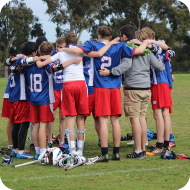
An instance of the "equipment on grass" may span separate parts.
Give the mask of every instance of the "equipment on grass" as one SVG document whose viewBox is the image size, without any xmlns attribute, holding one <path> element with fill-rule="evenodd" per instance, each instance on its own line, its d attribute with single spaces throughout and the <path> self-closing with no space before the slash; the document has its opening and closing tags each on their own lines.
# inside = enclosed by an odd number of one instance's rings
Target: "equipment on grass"
<svg viewBox="0 0 190 190">
<path fill-rule="evenodd" d="M 11 167 L 16 167 L 14 168 L 19 167 L 28 165 L 39 162 L 39 160 L 34 160 L 36 161 L 25 162 L 27 163 L 19 164 Z"/>
<path fill-rule="evenodd" d="M 59 167 L 65 168 L 66 171 L 78 166 L 83 165 L 87 161 L 85 157 L 80 155 L 78 151 L 74 151 L 71 155 L 71 153 L 65 156 L 64 158 L 60 159 L 58 163 L 57 164 L 58 168 Z"/>
<path fill-rule="evenodd" d="M 62 151 L 57 147 L 53 147 L 55 148 L 49 148 L 45 150 L 42 153 L 39 157 L 38 159 L 39 163 L 41 163 L 43 165 L 49 165 L 47 164 L 53 165 L 57 165 L 58 160 L 61 159 L 62 153 Z"/>
<path fill-rule="evenodd" d="M 133 140 L 133 134 L 132 133 L 128 133 L 127 136 L 128 137 L 126 137 L 122 135 L 121 136 L 121 141 Z"/>
<path fill-rule="evenodd" d="M 175 152 L 170 150 L 165 150 L 167 151 L 163 151 L 161 155 L 161 158 L 174 159 L 178 158 L 177 157 Z"/>
<path fill-rule="evenodd" d="M 87 163 L 86 161 L 85 165 L 89 165 L 93 164 L 99 160 L 99 157 L 97 156 L 93 158 L 87 158 Z"/>
<path fill-rule="evenodd" d="M 184 154 L 176 154 L 177 159 L 183 159 L 181 160 L 186 159 L 190 159 L 190 157 L 188 157 Z"/>
<path fill-rule="evenodd" d="M 2 164 L 3 166 L 7 166 L 11 165 L 13 161 L 12 157 L 5 154 L 4 156 L 3 154 Z"/>
<path fill-rule="evenodd" d="M 7 151 L 11 149 L 3 148 L 1 150 L 0 148 L 0 153 L 3 155 L 2 160 L 2 165 L 4 166 L 8 166 L 12 164 L 13 160 L 11 156 L 10 157 L 10 152 L 7 152 Z M 6 150 L 6 154 L 5 153 Z"/>
<path fill-rule="evenodd" d="M 59 147 L 62 152 L 62 154 L 69 154 L 70 153 L 69 150 L 69 145 L 65 144 L 61 144 L 63 145 L 58 146 L 58 149 Z"/>
</svg>

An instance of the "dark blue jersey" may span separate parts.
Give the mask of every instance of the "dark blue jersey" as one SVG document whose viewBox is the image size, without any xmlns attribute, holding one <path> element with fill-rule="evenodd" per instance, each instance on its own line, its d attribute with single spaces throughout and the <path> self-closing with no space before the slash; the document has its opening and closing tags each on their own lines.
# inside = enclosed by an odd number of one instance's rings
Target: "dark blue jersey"
<svg viewBox="0 0 190 190">
<path fill-rule="evenodd" d="M 89 71 L 89 77 L 90 75 L 89 82 L 89 86 L 92 86 L 100 88 L 107 88 L 111 89 L 116 88 L 120 88 L 121 86 L 121 76 L 110 76 L 103 77 L 99 75 L 99 70 L 103 68 L 111 69 L 119 65 L 121 61 L 121 57 L 133 57 L 135 50 L 135 48 L 130 47 L 125 44 L 127 43 L 122 42 L 111 46 L 105 54 L 100 58 L 92 58 L 91 61 L 91 67 Z M 101 48 L 105 46 L 105 43 L 98 42 L 92 41 L 86 41 L 80 48 L 87 54 L 92 51 L 97 51 L 101 49 Z"/>
<path fill-rule="evenodd" d="M 25 73 L 27 73 L 27 75 L 29 82 L 30 87 L 31 95 L 30 103 L 33 105 L 46 105 L 52 103 L 56 102 L 55 101 L 53 89 L 53 80 L 52 76 L 51 69 L 54 64 L 52 63 L 42 68 L 38 68 L 36 64 L 33 65 L 29 67 L 25 67 L 25 68 L 20 67 L 22 72 Z"/>
<path fill-rule="evenodd" d="M 9 97 L 9 101 L 12 102 L 23 100 L 25 100 L 30 101 L 29 86 L 29 82 L 28 82 L 26 74 L 21 72 L 21 70 L 19 70 L 20 72 L 20 74 L 15 74 L 11 73 L 10 76 L 10 84 Z M 19 65 L 20 61 L 25 57 L 19 57 L 13 64 L 13 66 L 18 65 Z"/>
<path fill-rule="evenodd" d="M 89 72 L 91 65 L 90 58 L 86 56 L 83 58 L 83 61 L 84 70 L 85 82 L 86 82 L 88 89 L 88 94 L 94 94 L 94 87 L 92 86 L 87 85 L 89 84 Z"/>
<path fill-rule="evenodd" d="M 168 51 L 161 51 L 163 52 L 159 55 L 156 55 L 157 59 L 161 59 L 161 60 L 165 65 L 165 70 L 161 72 L 157 71 L 151 66 L 151 71 L 150 75 L 151 79 L 151 85 L 159 83 L 168 83 L 169 85 L 168 77 L 168 73 L 167 75 L 168 70 L 168 66 L 166 65 L 168 65 L 167 61 L 169 57 Z"/>
</svg>

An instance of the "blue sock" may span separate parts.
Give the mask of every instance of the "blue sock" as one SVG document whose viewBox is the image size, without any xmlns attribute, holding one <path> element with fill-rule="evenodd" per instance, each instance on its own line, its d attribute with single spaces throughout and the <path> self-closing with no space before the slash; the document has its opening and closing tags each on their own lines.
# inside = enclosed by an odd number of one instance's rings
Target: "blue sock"
<svg viewBox="0 0 190 190">
<path fill-rule="evenodd" d="M 174 137 L 172 132 L 170 135 L 169 141 L 171 142 L 174 142 Z"/>
</svg>

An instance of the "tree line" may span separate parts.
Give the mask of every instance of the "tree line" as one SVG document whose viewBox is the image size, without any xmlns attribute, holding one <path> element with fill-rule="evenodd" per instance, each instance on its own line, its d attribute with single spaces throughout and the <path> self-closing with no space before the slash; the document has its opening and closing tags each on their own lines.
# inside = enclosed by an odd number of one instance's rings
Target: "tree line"
<svg viewBox="0 0 190 190">
<path fill-rule="evenodd" d="M 176 51 L 176 56 L 172 61 L 172 65 L 174 72 L 190 73 L 190 62 L 188 58 L 190 50 L 190 16 L 188 8 L 182 2 L 175 0 L 97 0 L 41 0 L 47 4 L 47 8 L 46 13 L 49 15 L 50 21 L 56 24 L 56 28 L 55 29 L 57 38 L 63 36 L 68 32 L 74 32 L 78 34 L 79 41 L 83 30 L 87 30 L 91 34 L 91 38 L 97 39 L 97 35 L 96 32 L 97 28 L 103 25 L 107 25 L 111 27 L 113 31 L 113 38 L 119 36 L 119 30 L 122 25 L 130 24 L 134 26 L 137 31 L 145 27 L 149 27 L 155 31 L 157 39 L 165 40 L 166 44 L 171 47 Z M 19 53 L 21 49 L 21 45 L 28 40 L 38 36 L 45 35 L 45 31 L 43 31 L 43 23 L 39 23 L 39 18 L 34 15 L 32 10 L 26 6 L 25 1 L 27 0 L 12 0 L 3 7 L 0 14 L 0 60 L 1 62 L 10 55 L 15 55 Z M 69 24 L 69 29 L 64 27 Z"/>
</svg>

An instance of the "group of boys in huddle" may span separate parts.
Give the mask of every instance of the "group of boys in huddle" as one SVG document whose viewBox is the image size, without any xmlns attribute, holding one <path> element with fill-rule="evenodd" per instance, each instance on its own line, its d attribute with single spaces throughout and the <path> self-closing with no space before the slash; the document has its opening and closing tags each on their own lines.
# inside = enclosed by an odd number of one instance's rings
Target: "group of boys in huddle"
<svg viewBox="0 0 190 190">
<path fill-rule="evenodd" d="M 120 28 L 120 36 L 114 40 L 110 41 L 112 37 L 112 29 L 107 26 L 102 26 L 97 30 L 98 42 L 94 40 L 87 41 L 80 47 L 77 46 L 77 35 L 74 33 L 69 33 L 62 37 L 58 38 L 56 42 L 56 53 L 53 49 L 53 45 L 41 36 L 36 42 L 27 42 L 23 44 L 21 54 L 9 58 L 5 60 L 5 64 L 9 67 L 10 74 L 4 97 L 2 116 L 9 118 L 7 126 L 8 143 L 13 157 L 24 159 L 33 158 L 37 159 L 46 148 L 46 135 L 47 129 L 49 141 L 48 147 L 52 147 L 52 140 L 53 122 L 55 118 L 56 110 L 59 106 L 59 114 L 60 122 L 59 126 L 60 134 L 60 144 L 64 144 L 65 133 L 69 143 L 69 151 L 73 154 L 76 149 L 75 128 L 74 130 L 75 121 L 77 124 L 77 150 L 81 156 L 83 152 L 86 131 L 85 126 L 85 119 L 92 113 L 94 118 L 95 128 L 101 144 L 101 154 L 99 157 L 99 162 L 108 162 L 109 159 L 116 160 L 120 160 L 119 150 L 120 146 L 121 132 L 119 118 L 122 114 L 122 108 L 121 87 L 123 84 L 124 92 L 124 106 L 125 116 L 130 118 L 135 147 L 135 151 L 125 157 L 129 159 L 142 159 L 146 157 L 147 125 L 146 116 L 149 102 L 151 101 L 154 116 L 156 123 L 157 139 L 157 143 L 151 147 L 154 154 L 161 154 L 162 150 L 174 145 L 170 116 L 172 103 L 171 97 L 172 77 L 170 60 L 174 57 L 175 53 L 172 49 L 167 46 L 164 41 L 155 41 L 155 33 L 148 27 L 136 32 L 132 25 L 126 25 Z M 35 157 L 31 155 L 24 149 L 29 123 L 34 123 L 31 132 L 36 153 Z M 113 133 L 113 152 L 112 156 L 108 157 L 108 116 L 110 117 Z M 65 120 L 67 120 L 67 129 L 65 130 Z"/>
</svg>

